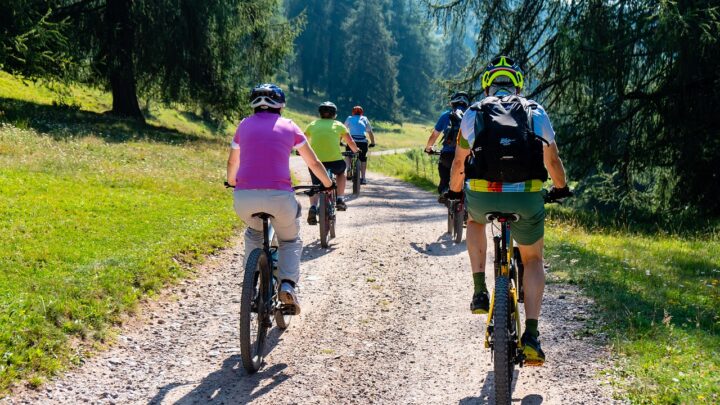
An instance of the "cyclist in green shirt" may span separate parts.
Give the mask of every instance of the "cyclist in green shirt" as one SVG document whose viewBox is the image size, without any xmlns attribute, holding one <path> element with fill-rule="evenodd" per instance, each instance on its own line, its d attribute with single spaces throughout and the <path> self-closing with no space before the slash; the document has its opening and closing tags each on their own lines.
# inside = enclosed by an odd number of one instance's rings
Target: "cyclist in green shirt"
<svg viewBox="0 0 720 405">
<path fill-rule="evenodd" d="M 334 103 L 327 101 L 321 104 L 318 109 L 321 118 L 309 124 L 305 131 L 307 137 L 318 158 L 328 170 L 336 175 L 337 193 L 336 209 L 340 211 L 346 210 L 347 206 L 344 199 L 346 180 L 346 164 L 342 154 L 339 141 L 343 140 L 355 154 L 360 150 L 349 134 L 345 125 L 335 119 L 337 115 L 337 108 Z M 320 197 L 316 195 L 310 198 L 311 206 L 308 213 L 308 224 L 317 225 L 317 205 Z M 319 180 L 311 170 L 310 172 L 312 183 L 317 185 L 321 184 Z"/>
</svg>

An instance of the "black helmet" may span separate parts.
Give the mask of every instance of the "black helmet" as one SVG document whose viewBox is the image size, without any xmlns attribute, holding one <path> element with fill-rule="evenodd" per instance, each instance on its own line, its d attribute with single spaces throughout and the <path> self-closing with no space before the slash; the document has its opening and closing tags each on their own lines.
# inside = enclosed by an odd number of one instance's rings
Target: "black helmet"
<svg viewBox="0 0 720 405">
<path fill-rule="evenodd" d="M 470 98 L 468 94 L 469 93 L 464 92 L 460 91 L 462 92 L 457 92 L 452 95 L 450 99 L 450 103 L 452 106 L 456 106 L 462 104 L 466 106 L 466 107 L 470 104 L 469 100 Z"/>
<path fill-rule="evenodd" d="M 329 101 L 328 101 L 321 103 L 318 109 L 319 113 L 322 115 L 326 114 L 327 115 L 336 115 L 337 111 L 337 106 L 333 103 Z"/>
</svg>

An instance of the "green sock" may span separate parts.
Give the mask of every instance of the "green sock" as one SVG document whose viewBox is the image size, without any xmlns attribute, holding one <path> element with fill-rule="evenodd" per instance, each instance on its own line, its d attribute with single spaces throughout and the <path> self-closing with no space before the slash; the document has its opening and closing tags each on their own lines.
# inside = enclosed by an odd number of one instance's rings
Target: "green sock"
<svg viewBox="0 0 720 405">
<path fill-rule="evenodd" d="M 483 272 L 480 272 L 476 273 L 472 273 L 473 277 L 474 287 L 474 292 L 475 294 L 483 292 L 487 292 L 487 288 L 485 282 L 485 273 Z"/>
<path fill-rule="evenodd" d="M 525 328 L 527 332 L 531 334 L 535 337 L 539 337 L 538 326 L 538 320 L 536 319 L 526 319 L 525 322 Z"/>
</svg>

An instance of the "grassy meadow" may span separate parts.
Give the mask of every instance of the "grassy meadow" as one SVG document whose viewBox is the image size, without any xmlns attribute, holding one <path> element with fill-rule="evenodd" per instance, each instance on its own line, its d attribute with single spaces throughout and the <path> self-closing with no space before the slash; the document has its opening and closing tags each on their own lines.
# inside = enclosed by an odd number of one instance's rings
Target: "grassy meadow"
<svg viewBox="0 0 720 405">
<path fill-rule="evenodd" d="M 720 231 L 717 226 L 704 233 L 671 234 L 660 232 L 640 232 L 603 225 L 602 218 L 565 208 L 549 207 L 546 231 L 546 259 L 551 265 L 547 281 L 577 284 L 597 303 L 597 316 L 587 320 L 586 334 L 606 336 L 615 356 L 615 364 L 605 372 L 618 389 L 618 394 L 636 403 L 692 404 L 720 402 L 720 261 Z M 425 155 L 420 149 L 403 153 L 372 158 L 372 169 L 409 182 L 430 191 L 435 191 L 437 181 L 436 158 Z"/>
<path fill-rule="evenodd" d="M 109 108 L 110 98 L 102 92 L 78 87 L 63 87 L 59 93 L 44 85 L 23 82 L 0 73 L 0 196 L 0 244 L 3 248 L 0 263 L 0 393 L 20 378 L 35 384 L 86 355 L 88 349 L 112 339 L 112 326 L 120 322 L 120 315 L 133 309 L 144 295 L 151 295 L 169 282 L 188 275 L 187 268 L 208 253 L 227 244 L 235 228 L 240 226 L 232 210 L 230 193 L 222 187 L 229 135 L 212 128 L 191 113 L 165 108 L 151 108 L 147 126 L 102 115 Z"/>
</svg>

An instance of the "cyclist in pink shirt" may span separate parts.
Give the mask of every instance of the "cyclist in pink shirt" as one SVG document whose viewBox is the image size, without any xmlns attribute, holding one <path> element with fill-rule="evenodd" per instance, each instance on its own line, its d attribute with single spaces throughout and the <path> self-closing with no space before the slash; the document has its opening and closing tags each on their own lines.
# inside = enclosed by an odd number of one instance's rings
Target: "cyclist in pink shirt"
<svg viewBox="0 0 720 405">
<path fill-rule="evenodd" d="M 239 125 L 232 142 L 227 168 L 227 182 L 234 187 L 234 208 L 239 217 L 248 225 L 245 234 L 245 256 L 246 260 L 253 249 L 262 247 L 262 220 L 251 215 L 262 211 L 273 216 L 271 220 L 279 242 L 279 278 L 281 282 L 279 297 L 284 304 L 295 306 L 295 313 L 300 314 L 299 302 L 294 288 L 298 281 L 302 243 L 299 234 L 300 205 L 295 198 L 290 179 L 289 158 L 293 149 L 297 150 L 314 175 L 318 177 L 325 188 L 330 191 L 334 186 L 325 169 L 308 143 L 303 132 L 292 120 L 280 117 L 285 103 L 285 96 L 281 88 L 273 84 L 264 84 L 256 87 L 251 92 L 250 101 L 255 113 L 244 119 Z"/>
</svg>

